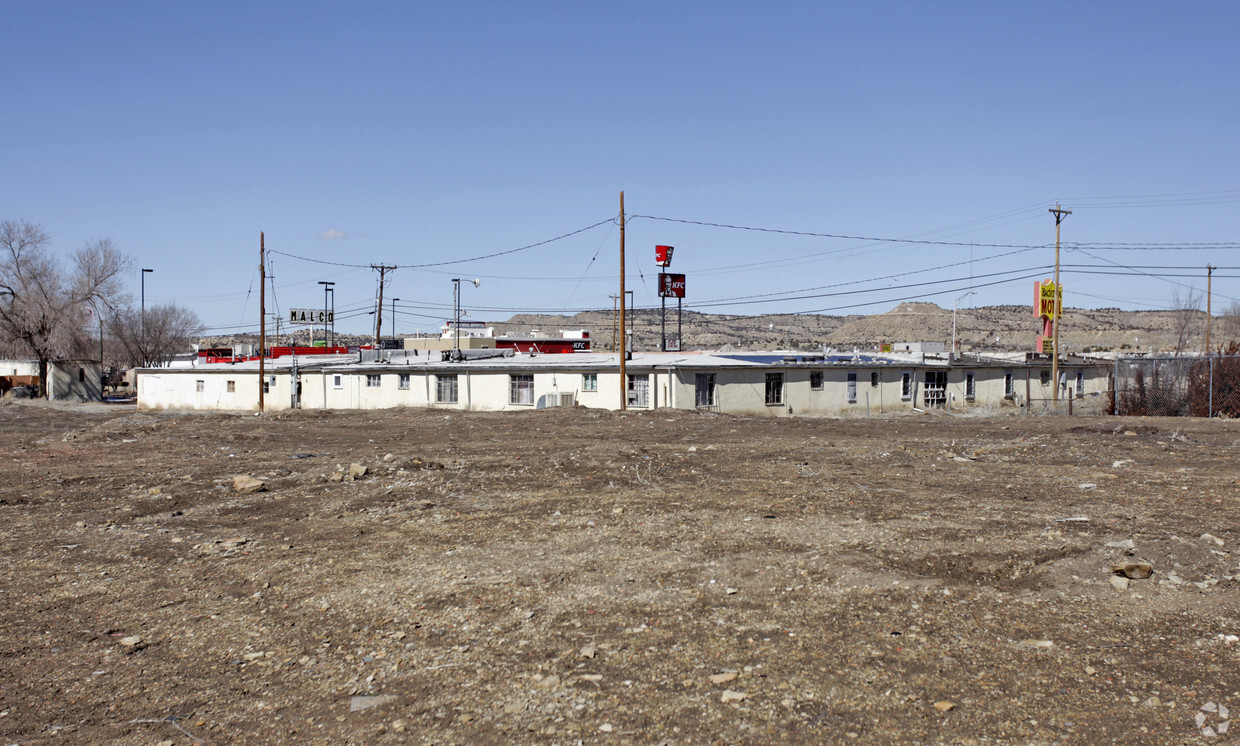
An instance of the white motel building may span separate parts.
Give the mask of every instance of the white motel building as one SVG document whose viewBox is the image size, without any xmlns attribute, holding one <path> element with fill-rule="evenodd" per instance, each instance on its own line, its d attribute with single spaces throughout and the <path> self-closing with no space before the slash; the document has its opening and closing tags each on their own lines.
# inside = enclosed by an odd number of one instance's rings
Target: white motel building
<svg viewBox="0 0 1240 746">
<path fill-rule="evenodd" d="M 622 382 L 617 353 L 531 354 L 512 350 L 468 349 L 458 362 L 440 350 L 364 350 L 346 355 L 301 355 L 266 359 L 261 383 L 258 362 L 201 363 L 188 367 L 140 369 L 135 379 L 139 409 L 258 411 L 261 384 L 264 410 L 313 409 L 341 410 L 410 407 L 476 411 L 507 411 L 569 406 L 619 410 L 623 399 L 632 410 L 682 409 L 757 416 L 863 416 L 927 409 L 965 410 L 985 405 L 1000 407 L 1050 401 L 1054 396 L 1051 359 L 1033 355 L 949 357 L 946 353 L 913 352 L 833 354 L 783 353 L 634 353 L 626 364 L 626 380 Z M 1059 400 L 1088 400 L 1096 407 L 1108 388 L 1109 362 L 1070 357 L 1059 365 Z"/>
</svg>

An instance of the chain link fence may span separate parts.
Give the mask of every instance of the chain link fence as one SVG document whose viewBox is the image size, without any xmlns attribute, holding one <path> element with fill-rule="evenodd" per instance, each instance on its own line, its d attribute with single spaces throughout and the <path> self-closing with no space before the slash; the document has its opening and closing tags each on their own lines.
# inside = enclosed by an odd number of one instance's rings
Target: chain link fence
<svg viewBox="0 0 1240 746">
<path fill-rule="evenodd" d="M 1119 358 L 1115 361 L 1110 389 L 1109 414 L 1140 416 L 1240 417 L 1240 355 L 1206 357 L 1173 357 Z"/>
</svg>

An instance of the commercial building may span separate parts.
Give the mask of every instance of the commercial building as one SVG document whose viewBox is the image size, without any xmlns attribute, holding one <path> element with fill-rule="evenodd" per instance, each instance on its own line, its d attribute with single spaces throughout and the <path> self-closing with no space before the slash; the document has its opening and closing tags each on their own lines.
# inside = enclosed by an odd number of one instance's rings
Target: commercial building
<svg viewBox="0 0 1240 746">
<path fill-rule="evenodd" d="M 466 349 L 458 362 L 440 350 L 364 350 L 348 355 L 291 356 L 266 360 L 263 385 L 264 409 L 368 409 L 415 407 L 486 411 L 528 410 L 562 405 L 619 410 L 622 390 L 629 409 L 646 410 L 668 408 L 763 416 L 813 415 L 836 416 L 879 414 L 918 409 L 961 409 L 980 406 L 1020 406 L 1030 401 L 1047 401 L 1054 397 L 1051 359 L 1032 355 L 1012 359 L 904 353 L 862 354 L 748 353 L 737 354 L 635 353 L 626 365 L 627 380 L 621 381 L 616 353 L 527 354 L 509 349 Z M 200 364 L 190 368 L 145 369 L 137 377 L 138 407 L 144 409 L 205 409 L 255 411 L 259 408 L 258 361 L 249 360 L 230 364 Z M 1109 364 L 1073 357 L 1060 363 L 1059 399 L 1098 397 L 1107 390 Z"/>
</svg>

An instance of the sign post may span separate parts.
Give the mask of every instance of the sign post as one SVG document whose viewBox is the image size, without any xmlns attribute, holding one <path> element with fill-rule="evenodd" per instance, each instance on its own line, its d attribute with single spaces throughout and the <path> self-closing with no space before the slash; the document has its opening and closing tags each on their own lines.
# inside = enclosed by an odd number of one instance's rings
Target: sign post
<svg viewBox="0 0 1240 746">
<path fill-rule="evenodd" d="M 675 343 L 675 350 L 680 350 L 681 328 L 681 304 L 685 294 L 685 274 L 660 273 L 658 283 L 660 299 L 663 304 L 665 320 L 666 297 L 677 297 L 678 305 L 678 313 L 677 336 Z M 662 351 L 668 351 L 668 341 L 664 322 L 662 332 Z"/>
</svg>

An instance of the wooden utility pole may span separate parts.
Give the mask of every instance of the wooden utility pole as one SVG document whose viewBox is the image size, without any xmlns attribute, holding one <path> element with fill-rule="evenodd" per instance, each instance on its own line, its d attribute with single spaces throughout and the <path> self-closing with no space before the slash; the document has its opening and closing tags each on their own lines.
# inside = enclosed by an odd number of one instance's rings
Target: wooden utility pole
<svg viewBox="0 0 1240 746">
<path fill-rule="evenodd" d="M 627 410 L 627 346 L 625 300 L 626 296 L 625 287 L 625 225 L 624 192 L 620 191 L 620 240 L 619 244 L 620 252 L 620 308 L 619 319 L 620 351 L 619 366 L 620 380 L 621 410 Z"/>
<path fill-rule="evenodd" d="M 378 302 L 375 313 L 376 318 L 374 346 L 376 350 L 380 349 L 382 311 L 383 299 L 383 291 L 385 274 L 389 270 L 394 270 L 396 266 L 375 265 L 371 265 L 371 268 L 380 272 Z"/>
<path fill-rule="evenodd" d="M 1062 299 L 1062 291 L 1060 285 L 1060 225 L 1064 217 L 1071 214 L 1071 210 L 1063 210 L 1057 202 L 1056 207 L 1048 210 L 1055 215 L 1056 225 L 1055 266 L 1054 278 L 1055 292 L 1055 318 L 1053 330 L 1053 358 L 1052 369 L 1053 401 L 1057 404 L 1059 400 L 1059 359 L 1060 353 L 1059 332 L 1063 314 Z"/>
<path fill-rule="evenodd" d="M 1211 346 L 1210 342 L 1212 314 L 1211 302 L 1212 300 L 1212 274 L 1214 266 L 1207 264 L 1207 313 L 1205 339 L 1205 353 L 1208 357 L 1211 353 Z"/>
<path fill-rule="evenodd" d="M 265 286 L 266 282 L 265 265 L 265 240 L 263 232 L 260 232 L 260 330 L 258 408 L 261 414 L 264 410 L 265 355 Z"/>
</svg>

